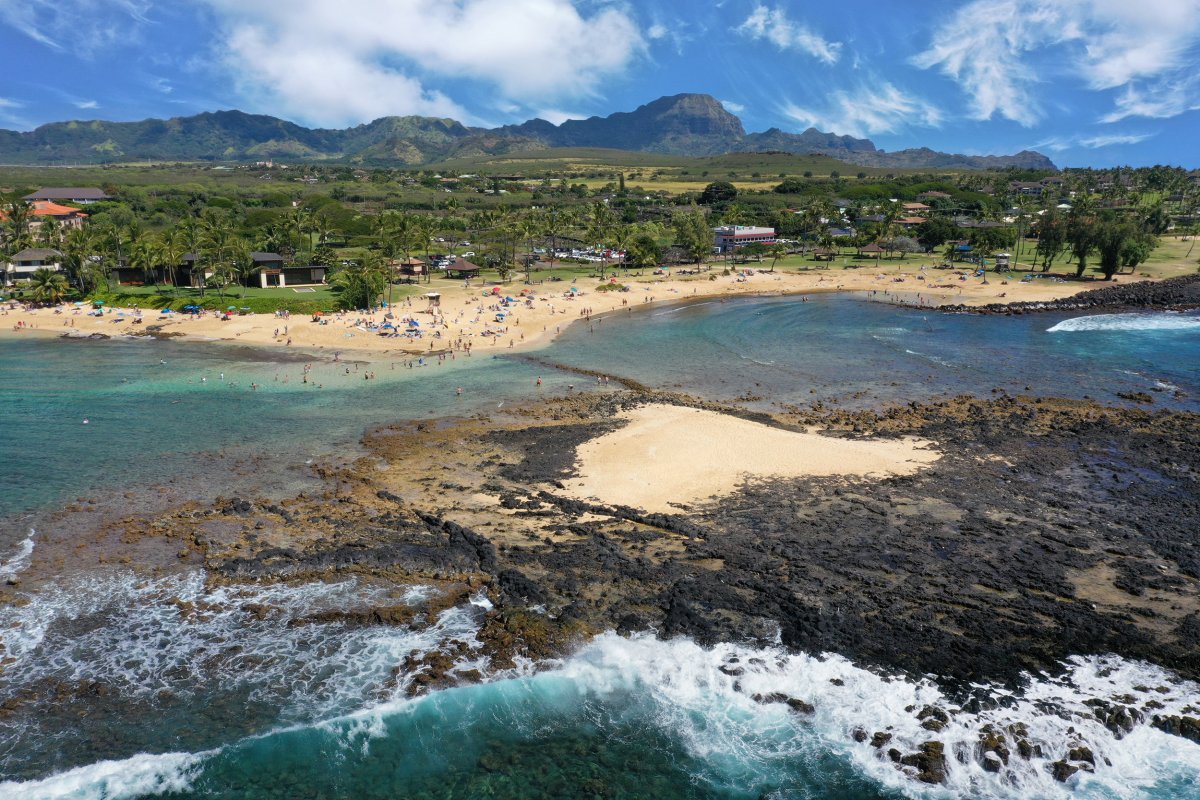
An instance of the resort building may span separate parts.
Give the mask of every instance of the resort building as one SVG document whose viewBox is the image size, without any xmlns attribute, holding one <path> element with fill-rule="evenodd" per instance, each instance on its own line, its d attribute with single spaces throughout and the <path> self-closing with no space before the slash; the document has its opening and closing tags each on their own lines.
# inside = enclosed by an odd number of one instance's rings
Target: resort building
<svg viewBox="0 0 1200 800">
<path fill-rule="evenodd" d="M 31 248 L 20 251 L 12 256 L 9 263 L 5 264 L 3 275 L 5 285 L 10 285 L 17 281 L 28 280 L 37 269 L 48 268 L 54 271 L 61 271 L 61 264 L 62 254 L 57 250 L 46 248 Z"/>
<path fill-rule="evenodd" d="M 728 225 L 715 228 L 715 234 L 714 249 L 720 253 L 728 253 L 753 243 L 772 244 L 776 241 L 776 234 L 774 228 L 749 226 Z"/>
<path fill-rule="evenodd" d="M 57 202 L 68 202 L 80 205 L 85 205 L 111 199 L 104 191 L 98 188 L 82 187 L 67 187 L 63 188 L 47 187 L 27 195 L 23 199 L 28 202 L 46 201 Z"/>
</svg>

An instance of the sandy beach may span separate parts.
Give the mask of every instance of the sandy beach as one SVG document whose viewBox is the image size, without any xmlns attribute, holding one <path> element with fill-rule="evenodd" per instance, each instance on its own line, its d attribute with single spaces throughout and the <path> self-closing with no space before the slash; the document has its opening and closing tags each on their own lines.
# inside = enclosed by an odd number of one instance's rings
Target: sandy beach
<svg viewBox="0 0 1200 800">
<path fill-rule="evenodd" d="M 577 477 L 564 482 L 566 494 L 578 499 L 622 504 L 656 513 L 676 513 L 694 503 L 733 494 L 744 482 L 764 478 L 907 475 L 939 459 L 930 442 L 909 438 L 872 441 L 856 441 L 784 430 L 717 412 L 674 405 L 651 404 L 620 413 L 617 418 L 627 421 L 623 427 L 582 444 L 577 451 Z"/>
<path fill-rule="evenodd" d="M 88 316 L 88 308 L 65 305 L 55 308 L 24 309 L 5 304 L 0 311 L 0 335 L 144 335 L 150 328 L 158 335 L 259 346 L 280 346 L 308 352 L 341 352 L 366 361 L 406 354 L 426 354 L 450 350 L 528 350 L 544 346 L 571 323 L 581 319 L 608 319 L 639 306 L 711 297 L 764 294 L 856 293 L 877 301 L 927 306 L 1024 301 L 1040 302 L 1067 297 L 1097 284 L 1038 280 L 1027 283 L 1003 280 L 998 276 L 960 278 L 959 271 L 923 269 L 918 262 L 849 271 L 770 272 L 753 268 L 724 277 L 717 268 L 697 276 L 674 275 L 625 281 L 629 291 L 596 291 L 599 281 L 525 284 L 517 280 L 505 285 L 434 282 L 428 288 L 441 294 L 437 316 L 423 294 L 396 303 L 390 321 L 382 311 L 371 315 L 348 311 L 314 321 L 306 315 L 247 314 L 224 319 L 213 311 L 197 316 L 177 313 L 165 316 L 149 309 L 141 312 L 142 323 L 135 324 L 136 309 L 109 309 L 103 317 Z M 381 336 L 374 328 L 391 321 L 402 332 L 407 329 L 407 316 L 419 321 L 421 338 Z M 517 302 L 504 308 L 498 301 L 510 295 Z"/>
</svg>

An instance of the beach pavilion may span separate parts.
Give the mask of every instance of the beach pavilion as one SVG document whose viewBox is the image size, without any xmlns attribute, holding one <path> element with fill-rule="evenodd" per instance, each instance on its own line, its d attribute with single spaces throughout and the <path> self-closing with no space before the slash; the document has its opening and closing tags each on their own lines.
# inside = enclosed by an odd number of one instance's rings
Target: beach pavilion
<svg viewBox="0 0 1200 800">
<path fill-rule="evenodd" d="M 860 256 L 874 257 L 878 260 L 880 259 L 885 251 L 881 246 L 876 243 L 871 243 L 859 249 L 858 254 Z"/>
<path fill-rule="evenodd" d="M 481 271 L 481 267 L 473 263 L 460 258 L 454 258 L 456 259 L 445 267 L 448 276 L 464 279 L 469 279 L 478 275 Z"/>
</svg>

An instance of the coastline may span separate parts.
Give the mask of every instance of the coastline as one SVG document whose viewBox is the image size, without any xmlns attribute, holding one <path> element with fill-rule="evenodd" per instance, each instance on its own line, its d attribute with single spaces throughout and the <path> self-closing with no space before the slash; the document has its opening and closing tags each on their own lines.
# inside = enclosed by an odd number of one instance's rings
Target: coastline
<svg viewBox="0 0 1200 800">
<path fill-rule="evenodd" d="M 214 311 L 198 318 L 176 313 L 165 319 L 155 311 L 141 311 L 142 324 L 132 324 L 136 309 L 112 309 L 102 318 L 94 318 L 73 306 L 12 310 L 6 303 L 0 313 L 0 338 L 33 335 L 73 338 L 158 336 L 199 343 L 231 343 L 267 348 L 286 348 L 320 357 L 341 353 L 362 361 L 436 354 L 469 347 L 480 352 L 535 351 L 552 342 L 566 327 L 578 321 L 612 319 L 621 312 L 644 306 L 660 306 L 695 300 L 758 295 L 858 294 L 875 301 L 940 310 L 997 309 L 1000 303 L 1048 304 L 1058 302 L 1092 288 L 1077 282 L 1032 281 L 1026 284 L 1004 281 L 993 275 L 986 283 L 975 277 L 960 281 L 957 271 L 926 269 L 916 263 L 853 271 L 768 272 L 753 268 L 753 274 L 687 276 L 628 282 L 628 292 L 597 292 L 598 284 L 561 285 L 562 291 L 546 289 L 547 285 L 434 286 L 441 295 L 441 338 L 384 338 L 355 323 L 368 320 L 378 325 L 387 321 L 382 311 L 370 316 L 351 311 L 324 318 L 324 326 L 301 314 L 285 319 L 269 314 L 249 314 L 222 321 Z M 400 318 L 411 314 L 427 331 L 433 318 L 426 309 L 424 296 L 394 307 Z M 501 296 L 519 297 L 523 289 L 533 293 L 531 304 L 519 304 L 499 323 L 493 307 Z M 493 288 L 500 288 L 503 294 L 492 297 Z"/>
</svg>

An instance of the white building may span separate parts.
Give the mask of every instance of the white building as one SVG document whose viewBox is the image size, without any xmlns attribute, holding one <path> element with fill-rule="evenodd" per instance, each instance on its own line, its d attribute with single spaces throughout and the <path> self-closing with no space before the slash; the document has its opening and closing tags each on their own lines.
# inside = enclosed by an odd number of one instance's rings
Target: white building
<svg viewBox="0 0 1200 800">
<path fill-rule="evenodd" d="M 765 227 L 728 225 L 715 228 L 715 235 L 714 248 L 721 253 L 727 253 L 753 243 L 772 244 L 777 240 L 774 228 Z"/>
</svg>

